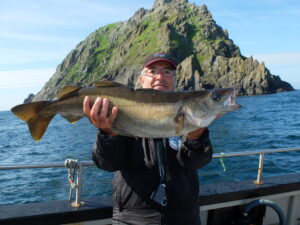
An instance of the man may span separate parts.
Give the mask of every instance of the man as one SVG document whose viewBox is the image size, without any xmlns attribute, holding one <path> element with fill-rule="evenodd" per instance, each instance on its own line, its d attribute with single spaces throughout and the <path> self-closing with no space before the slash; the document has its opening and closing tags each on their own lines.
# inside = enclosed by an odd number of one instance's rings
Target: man
<svg viewBox="0 0 300 225">
<path fill-rule="evenodd" d="M 164 139 L 135 138 L 118 135 L 112 131 L 112 124 L 118 113 L 118 107 L 114 106 L 111 113 L 108 112 L 109 99 L 98 98 L 92 107 L 89 106 L 90 100 L 87 96 L 83 104 L 84 111 L 92 124 L 99 129 L 93 151 L 93 159 L 97 166 L 102 169 L 115 172 L 113 184 L 113 224 L 129 224 L 144 225 L 148 224 L 183 225 L 200 225 L 198 197 L 199 195 L 199 183 L 197 170 L 211 161 L 212 151 L 207 128 L 201 128 L 188 134 L 187 137 Z M 174 60 L 164 53 L 155 53 L 147 58 L 144 64 L 142 72 L 139 78 L 140 83 L 143 88 L 149 88 L 162 91 L 173 91 L 175 87 L 175 71 L 177 66 Z"/>
</svg>

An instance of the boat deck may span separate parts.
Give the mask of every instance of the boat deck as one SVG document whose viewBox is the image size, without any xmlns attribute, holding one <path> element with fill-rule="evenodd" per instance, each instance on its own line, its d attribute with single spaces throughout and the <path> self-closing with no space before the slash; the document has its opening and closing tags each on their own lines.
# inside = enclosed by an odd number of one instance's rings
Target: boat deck
<svg viewBox="0 0 300 225">
<path fill-rule="evenodd" d="M 278 176 L 269 178 L 265 178 L 263 184 L 257 185 L 252 181 L 245 181 L 211 184 L 201 186 L 200 201 L 200 212 L 202 224 L 213 225 L 218 223 L 216 218 L 218 209 L 229 209 L 233 210 L 232 206 L 242 206 L 256 199 L 267 199 L 278 203 L 283 210 L 287 218 L 287 224 L 298 224 L 300 221 L 300 174 L 288 174 L 290 175 Z M 111 197 L 99 197 L 86 199 L 82 199 L 85 203 L 83 207 L 77 208 L 71 207 L 69 200 L 54 201 L 50 202 L 13 205 L 4 205 L 0 206 L 0 224 L 10 225 L 27 224 L 25 225 L 37 224 L 42 225 L 75 223 L 98 220 L 97 224 L 108 224 L 112 215 L 112 208 Z M 274 224 L 270 218 L 268 221 L 263 224 Z"/>
</svg>

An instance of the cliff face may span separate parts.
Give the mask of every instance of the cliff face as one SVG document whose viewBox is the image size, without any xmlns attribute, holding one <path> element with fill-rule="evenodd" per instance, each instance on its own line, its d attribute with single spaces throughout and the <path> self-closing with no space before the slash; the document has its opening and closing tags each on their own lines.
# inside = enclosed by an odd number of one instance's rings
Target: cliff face
<svg viewBox="0 0 300 225">
<path fill-rule="evenodd" d="M 64 85 L 89 85 L 93 82 L 103 79 L 107 79 L 130 85 L 135 87 L 145 57 L 155 52 L 168 52 L 175 57 L 179 63 L 177 75 L 177 89 L 204 89 L 218 87 L 233 87 L 238 89 L 240 95 L 250 95 L 272 93 L 294 90 L 291 85 L 283 81 L 277 76 L 272 75 L 265 65 L 252 58 L 242 56 L 239 49 L 228 36 L 228 31 L 218 26 L 205 5 L 199 7 L 184 0 L 156 0 L 151 10 L 139 9 L 128 21 L 111 24 L 103 27 L 91 34 L 71 51 L 57 68 L 55 73 L 38 94 L 30 99 L 34 101 L 45 99 L 52 99 Z"/>
</svg>

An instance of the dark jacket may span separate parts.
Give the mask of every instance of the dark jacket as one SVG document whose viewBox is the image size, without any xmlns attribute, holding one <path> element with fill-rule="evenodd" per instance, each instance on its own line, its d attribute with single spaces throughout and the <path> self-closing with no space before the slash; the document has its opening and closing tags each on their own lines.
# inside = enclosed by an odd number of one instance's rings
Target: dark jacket
<svg viewBox="0 0 300 225">
<path fill-rule="evenodd" d="M 197 170 L 210 162 L 212 155 L 212 150 L 207 129 L 202 136 L 197 140 L 183 139 L 180 149 L 176 150 L 170 147 L 168 139 L 163 139 L 165 150 L 165 165 L 167 172 L 167 189 L 168 203 L 166 207 L 159 207 L 150 199 L 151 193 L 155 190 L 159 183 L 160 179 L 155 147 L 153 139 L 132 138 L 121 136 L 110 136 L 102 131 L 98 131 L 96 142 L 93 151 L 93 159 L 97 166 L 105 171 L 114 171 L 113 190 L 113 199 L 114 213 L 113 218 L 114 224 L 136 224 L 141 225 L 145 224 L 196 225 L 200 224 L 198 199 L 199 195 L 199 183 Z M 123 223 L 116 223 L 116 221 L 123 221 Z"/>
</svg>

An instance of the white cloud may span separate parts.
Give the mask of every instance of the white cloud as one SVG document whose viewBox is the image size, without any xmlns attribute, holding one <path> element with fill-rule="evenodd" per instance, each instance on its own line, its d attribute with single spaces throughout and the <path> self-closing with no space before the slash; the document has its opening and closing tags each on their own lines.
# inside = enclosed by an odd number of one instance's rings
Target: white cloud
<svg viewBox="0 0 300 225">
<path fill-rule="evenodd" d="M 282 53 L 266 54 L 261 54 L 253 55 L 253 58 L 258 60 L 260 61 L 264 61 L 265 63 L 266 64 L 270 66 L 288 66 L 299 65 L 300 59 L 300 52 L 290 52 L 286 53 Z"/>
<path fill-rule="evenodd" d="M 12 24 L 26 28 L 26 26 L 35 27 L 46 27 L 50 26 L 55 27 L 83 27 L 88 25 L 91 23 L 93 24 L 100 20 L 110 20 L 113 18 L 123 18 L 131 11 L 135 9 L 132 5 L 128 5 L 127 2 L 120 2 L 117 8 L 113 3 L 105 1 L 77 0 L 62 0 L 24 1 L 20 0 L 5 4 L 1 3 L 0 14 L 0 24 L 6 25 L 4 24 L 7 23 Z"/>
<path fill-rule="evenodd" d="M 1 49 L 0 47 L 0 53 L 1 51 L 0 58 L 0 66 L 12 64 L 27 63 L 36 62 L 34 63 L 47 61 L 58 60 L 56 61 L 62 60 L 62 58 L 66 56 L 67 52 L 67 49 L 66 51 L 54 49 L 50 49 L 40 50 L 42 49 L 36 50 L 32 50 L 12 49 Z"/>
<path fill-rule="evenodd" d="M 109 2 L 102 0 L 45 0 L 41 1 L 35 0 L 21 0 L 17 1 L 0 1 L 0 67 L 7 69 L 24 68 L 41 68 L 40 62 L 52 62 L 46 66 L 51 68 L 54 62 L 60 63 L 66 55 L 81 41 L 89 34 L 100 27 L 112 22 L 114 22 L 129 18 L 135 10 L 145 3 L 130 0 L 130 5 L 126 2 Z"/>
<path fill-rule="evenodd" d="M 279 75 L 281 79 L 290 83 L 294 88 L 299 89 L 300 87 L 300 68 L 299 64 L 300 60 L 300 52 L 288 52 L 284 53 L 264 54 L 262 54 L 253 55 L 254 60 L 255 59 L 256 59 L 261 62 L 264 62 L 266 67 L 270 70 L 271 73 L 275 75 Z"/>
<path fill-rule="evenodd" d="M 41 89 L 43 85 L 47 82 L 54 73 L 55 72 L 55 68 L 49 68 L 45 69 L 24 70 L 6 71 L 0 71 L 0 89 L 12 89 L 21 88 L 36 87 L 40 87 L 40 90 Z"/>
<path fill-rule="evenodd" d="M 20 104 L 27 98 L 30 93 L 36 94 L 50 78 L 55 72 L 55 68 L 47 68 L 43 69 L 26 70 L 4 71 L 0 71 L 0 111 L 8 110 L 15 105 Z"/>
<path fill-rule="evenodd" d="M 0 29 L 0 38 L 9 38 L 11 41 L 11 39 L 27 41 L 42 42 L 61 43 L 59 44 L 66 43 L 70 43 L 70 42 L 74 43 L 78 43 L 81 41 L 75 38 L 69 38 L 61 36 L 57 36 L 45 35 L 36 34 L 24 32 L 19 32 L 17 31 Z"/>
</svg>

